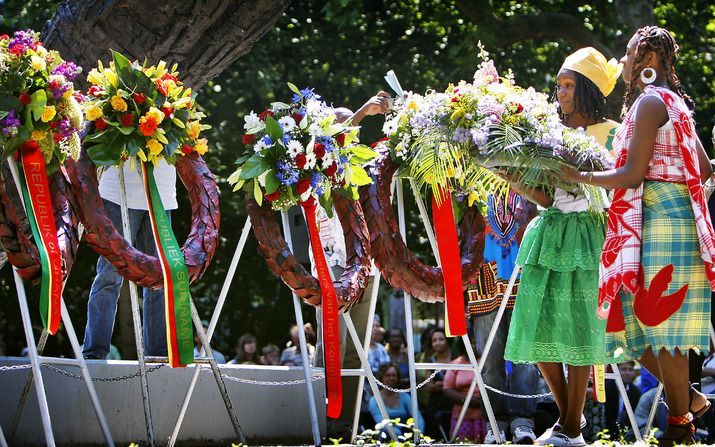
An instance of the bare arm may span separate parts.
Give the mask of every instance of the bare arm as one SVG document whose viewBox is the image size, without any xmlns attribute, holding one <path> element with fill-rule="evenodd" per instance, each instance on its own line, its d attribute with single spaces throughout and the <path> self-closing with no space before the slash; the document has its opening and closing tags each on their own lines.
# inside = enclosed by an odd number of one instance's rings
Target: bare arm
<svg viewBox="0 0 715 447">
<path fill-rule="evenodd" d="M 351 125 L 357 126 L 366 116 L 380 114 L 385 114 L 389 109 L 388 98 L 390 98 L 390 94 L 384 91 L 380 91 L 357 110 L 351 119 Z"/>
<path fill-rule="evenodd" d="M 668 121 L 667 109 L 659 97 L 649 96 L 642 99 L 638 106 L 636 114 L 634 131 L 628 149 L 628 157 L 625 165 L 619 168 L 601 172 L 579 172 L 571 168 L 563 168 L 562 172 L 567 180 L 578 183 L 585 183 L 610 189 L 631 188 L 638 187 L 644 180 L 651 161 L 658 128 Z"/>
<path fill-rule="evenodd" d="M 510 185 L 513 190 L 518 194 L 532 202 L 544 208 L 548 208 L 553 203 L 553 199 L 548 196 L 544 190 L 536 188 L 530 188 L 518 182 L 510 181 Z"/>
</svg>

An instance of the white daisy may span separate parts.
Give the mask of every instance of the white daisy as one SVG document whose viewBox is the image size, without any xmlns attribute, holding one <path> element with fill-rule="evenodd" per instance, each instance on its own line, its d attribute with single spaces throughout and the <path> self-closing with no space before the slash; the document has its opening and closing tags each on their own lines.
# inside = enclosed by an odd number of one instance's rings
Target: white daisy
<svg viewBox="0 0 715 447">
<path fill-rule="evenodd" d="M 268 148 L 268 145 L 262 140 L 258 140 L 255 144 L 253 148 L 255 153 L 259 153 Z"/>
<path fill-rule="evenodd" d="M 304 167 L 304 169 L 312 169 L 314 168 L 316 164 L 317 158 L 315 154 L 311 152 L 306 155 L 306 163 Z"/>
<path fill-rule="evenodd" d="M 247 130 L 253 129 L 259 127 L 262 123 L 260 119 L 256 113 L 252 111 L 250 114 L 245 116 L 244 119 L 245 120 L 244 129 Z"/>
<path fill-rule="evenodd" d="M 322 136 L 323 134 L 323 130 L 319 123 L 318 122 L 314 122 L 309 126 L 308 133 L 312 136 Z"/>
<path fill-rule="evenodd" d="M 287 133 L 291 131 L 296 127 L 296 123 L 294 119 L 290 116 L 284 116 L 278 120 L 278 122 L 285 133 Z"/>
<path fill-rule="evenodd" d="M 296 156 L 304 151 L 304 149 L 301 143 L 297 140 L 292 140 L 288 143 L 287 147 L 287 151 L 288 155 L 292 158 L 295 158 Z"/>
<path fill-rule="evenodd" d="M 397 119 L 393 119 L 393 120 L 386 121 L 383 126 L 382 130 L 385 135 L 390 135 L 394 133 L 397 129 L 398 125 L 398 121 Z"/>
</svg>

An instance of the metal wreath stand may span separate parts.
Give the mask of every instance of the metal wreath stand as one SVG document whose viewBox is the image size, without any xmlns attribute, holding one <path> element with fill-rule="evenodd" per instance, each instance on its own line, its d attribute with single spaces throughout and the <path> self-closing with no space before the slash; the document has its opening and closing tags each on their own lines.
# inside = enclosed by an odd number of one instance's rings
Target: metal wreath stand
<svg viewBox="0 0 715 447">
<path fill-rule="evenodd" d="M 38 343 L 36 343 L 32 327 L 31 318 L 24 283 L 13 265 L 13 275 L 17 293 L 23 327 L 26 339 L 31 370 L 28 375 L 7 440 L 0 427 L 0 446 L 5 447 L 13 440 L 23 414 L 23 408 L 34 382 L 46 445 L 52 447 L 56 446 L 41 367 L 52 364 L 77 367 L 81 369 L 81 377 L 86 387 L 101 430 L 107 445 L 114 447 L 114 442 L 109 427 L 85 361 L 69 314 L 63 299 L 61 303 L 61 319 L 76 358 L 64 358 L 50 357 L 42 355 L 48 335 L 47 331 L 43 329 Z M 17 191 L 21 191 L 19 174 L 16 162 L 11 155 L 7 159 Z M 23 207 L 27 206 L 21 193 L 20 195 Z"/>
</svg>

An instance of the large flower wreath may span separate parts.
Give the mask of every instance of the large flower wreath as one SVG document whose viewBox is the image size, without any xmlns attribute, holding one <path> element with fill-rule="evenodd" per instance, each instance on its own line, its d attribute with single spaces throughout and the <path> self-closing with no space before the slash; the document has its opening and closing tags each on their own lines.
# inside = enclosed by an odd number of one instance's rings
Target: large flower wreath
<svg viewBox="0 0 715 447">
<path fill-rule="evenodd" d="M 82 70 L 72 62 L 62 60 L 58 52 L 47 50 L 39 40 L 39 33 L 29 30 L 0 36 L 0 143 L 3 161 L 11 156 L 11 161 L 3 169 L 0 185 L 0 240 L 11 264 L 15 266 L 23 279 L 40 281 L 40 310 L 45 328 L 53 335 L 59 328 L 63 282 L 71 269 L 79 241 L 75 202 L 71 194 L 63 165 L 67 158 L 76 158 L 80 147 L 79 130 L 82 123 L 82 112 L 78 103 L 83 97 L 74 91 L 73 80 Z M 26 234 L 25 214 L 35 243 Z M 15 173 L 19 174 L 17 179 L 20 189 L 15 188 L 13 180 Z M 13 173 L 16 162 L 19 169 Z"/>
<path fill-rule="evenodd" d="M 206 138 L 200 138 L 200 132 L 209 126 L 200 123 L 204 115 L 199 111 L 192 90 L 183 86 L 175 67 L 168 70 L 164 62 L 151 66 L 142 66 L 113 51 L 113 60 L 109 67 L 99 66 L 88 73 L 88 81 L 92 84 L 85 105 L 87 119 L 92 122 L 79 161 L 69 170 L 75 194 L 84 198 L 79 207 L 80 217 L 87 230 L 86 241 L 126 278 L 144 287 L 163 287 L 167 306 L 167 339 L 171 366 L 183 366 L 193 361 L 193 346 L 189 283 L 199 278 L 209 265 L 217 245 L 219 220 L 218 191 L 213 177 L 201 156 L 208 148 Z M 121 236 L 108 217 L 97 191 L 96 165 L 122 167 L 124 162 L 141 170 L 153 230 L 159 257 L 150 256 L 135 249 Z M 187 188 L 192 209 L 192 221 L 190 233 L 184 245 L 179 247 L 163 208 L 154 177 L 154 166 L 161 158 L 176 166 L 178 176 Z"/>
<path fill-rule="evenodd" d="M 363 166 L 377 155 L 373 150 L 357 143 L 358 128 L 339 122 L 334 110 L 310 89 L 299 90 L 292 84 L 288 84 L 294 94 L 290 104 L 275 102 L 260 114 L 250 113 L 245 119 L 243 142 L 247 151 L 238 161 L 239 166 L 229 179 L 235 190 L 243 188 L 247 191 L 247 207 L 259 245 L 259 253 L 265 258 L 270 269 L 306 302 L 322 309 L 328 403 L 327 414 L 331 419 L 339 417 L 342 403 L 338 310 L 346 310 L 362 298 L 370 270 L 370 241 L 366 223 L 360 205 L 358 187 L 372 182 Z M 302 207 L 308 224 L 312 251 L 318 278 L 308 273 L 292 254 L 275 219 L 275 210 L 284 211 L 297 203 Z M 333 283 L 321 242 L 318 227 L 318 202 L 330 217 L 334 207 L 343 228 L 347 250 L 347 266 L 340 278 Z"/>
</svg>

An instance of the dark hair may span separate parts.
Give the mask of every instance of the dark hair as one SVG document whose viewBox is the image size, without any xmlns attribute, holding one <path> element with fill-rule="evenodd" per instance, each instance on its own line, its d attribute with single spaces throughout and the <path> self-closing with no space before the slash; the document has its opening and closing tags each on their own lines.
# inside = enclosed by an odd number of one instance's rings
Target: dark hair
<svg viewBox="0 0 715 447">
<path fill-rule="evenodd" d="M 407 339 L 404 333 L 401 328 L 395 327 L 393 327 L 387 331 L 386 338 L 388 339 L 388 343 L 389 345 L 389 340 L 393 335 L 393 334 L 398 336 L 402 339 L 404 347 L 405 346 L 407 345 Z"/>
<path fill-rule="evenodd" d="M 593 121 L 598 122 L 606 118 L 608 113 L 608 104 L 605 96 L 601 91 L 590 79 L 578 72 L 574 72 L 576 83 L 574 94 L 574 98 L 576 110 L 583 116 Z M 564 117 L 559 104 L 558 111 L 562 119 Z"/>
<path fill-rule="evenodd" d="M 631 69 L 631 79 L 627 86 L 625 94 L 622 115 L 626 114 L 634 99 L 633 97 L 637 84 L 637 80 L 640 73 L 644 68 L 643 62 L 648 52 L 653 51 L 659 58 L 666 72 L 668 87 L 684 99 L 690 109 L 694 103 L 691 97 L 684 92 L 682 88 L 681 83 L 675 71 L 674 65 L 679 51 L 679 47 L 674 38 L 668 30 L 655 26 L 647 26 L 639 29 L 636 33 L 639 37 L 634 53 L 634 63 Z"/>
<path fill-rule="evenodd" d="M 257 339 L 254 335 L 249 333 L 246 333 L 239 337 L 236 345 L 236 349 L 237 355 L 236 359 L 238 363 L 240 363 L 248 361 L 252 361 L 257 363 L 259 350 L 258 346 Z M 249 359 L 249 354 L 245 353 L 244 346 L 248 343 L 252 343 L 256 344 L 256 350 Z"/>
<path fill-rule="evenodd" d="M 394 368 L 397 373 L 397 377 L 398 383 L 401 379 L 401 375 L 399 366 L 397 364 L 390 362 L 392 363 L 387 363 L 380 365 L 380 366 L 376 374 L 377 379 L 381 381 L 382 383 L 384 375 L 389 369 Z"/>
</svg>

